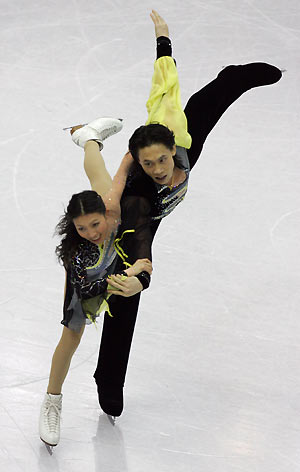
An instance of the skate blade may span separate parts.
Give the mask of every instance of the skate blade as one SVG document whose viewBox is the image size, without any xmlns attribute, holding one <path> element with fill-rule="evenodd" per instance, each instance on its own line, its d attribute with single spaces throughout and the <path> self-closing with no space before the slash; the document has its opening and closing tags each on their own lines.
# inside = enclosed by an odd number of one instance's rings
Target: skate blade
<svg viewBox="0 0 300 472">
<path fill-rule="evenodd" d="M 76 126 L 77 126 L 79 125 L 74 125 L 72 126 L 63 128 L 63 130 L 67 130 L 71 129 Z M 119 121 L 123 122 L 124 120 L 122 118 L 118 118 Z M 88 125 L 88 123 L 87 123 L 83 124 L 81 125 L 84 126 Z"/>
<path fill-rule="evenodd" d="M 51 445 L 47 443 L 41 438 L 40 438 L 43 443 L 44 443 L 47 450 L 50 455 L 53 455 L 53 448 L 58 444 L 54 445 Z"/>
<path fill-rule="evenodd" d="M 53 453 L 53 446 L 51 446 L 45 443 L 46 448 L 50 456 L 51 455 L 52 457 Z"/>
<path fill-rule="evenodd" d="M 116 418 L 117 417 L 113 416 L 107 414 L 107 416 L 111 424 L 114 426 L 116 422 Z"/>
<path fill-rule="evenodd" d="M 79 124 L 68 127 L 63 128 L 63 130 L 69 130 L 75 127 L 76 126 L 80 126 L 78 125 Z M 84 123 L 86 124 L 82 124 L 82 126 L 85 126 L 89 123 Z"/>
</svg>

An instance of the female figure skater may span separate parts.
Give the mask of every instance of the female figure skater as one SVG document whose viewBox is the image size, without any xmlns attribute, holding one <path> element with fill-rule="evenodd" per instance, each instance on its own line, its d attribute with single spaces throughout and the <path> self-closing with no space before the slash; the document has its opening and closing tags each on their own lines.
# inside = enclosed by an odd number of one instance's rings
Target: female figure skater
<svg viewBox="0 0 300 472">
<path fill-rule="evenodd" d="M 40 438 L 48 445 L 55 446 L 59 442 L 60 432 L 60 417 L 62 405 L 61 389 L 69 368 L 72 357 L 80 342 L 86 323 L 92 323 L 107 304 L 108 275 L 116 272 L 117 255 L 124 259 L 125 255 L 119 245 L 120 238 L 116 239 L 118 229 L 120 222 L 120 201 L 131 160 L 130 155 L 126 155 L 113 181 L 106 169 L 101 153 L 104 139 L 122 129 L 121 120 L 106 118 L 96 120 L 86 126 L 74 127 L 71 132 L 73 141 L 84 149 L 84 169 L 90 181 L 91 189 L 72 196 L 66 211 L 57 226 L 57 231 L 63 238 L 56 252 L 66 271 L 63 329 L 62 335 L 53 356 L 48 387 L 41 409 L 39 425 Z M 119 270 L 121 279 L 128 276 L 127 288 L 129 296 L 138 292 L 146 286 L 145 280 L 149 282 L 152 266 L 149 260 L 138 260 L 124 271 Z M 138 215 L 135 211 L 135 221 L 131 218 L 131 223 L 136 223 Z"/>
<path fill-rule="evenodd" d="M 187 190 L 189 173 L 196 163 L 201 153 L 206 138 L 228 107 L 244 93 L 252 88 L 269 85 L 279 81 L 282 75 L 281 71 L 274 66 L 264 63 L 252 63 L 244 65 L 231 65 L 223 69 L 214 80 L 192 96 L 188 101 L 183 114 L 180 103 L 180 94 L 176 67 L 172 55 L 171 43 L 167 23 L 153 10 L 151 16 L 155 26 L 157 46 L 157 59 L 154 66 L 154 73 L 150 95 L 147 105 L 149 116 L 147 124 L 137 129 L 129 140 L 129 149 L 134 160 L 134 167 L 129 176 L 121 201 L 121 206 L 129 198 L 139 195 L 145 198 L 144 210 L 148 213 L 148 217 L 151 221 L 150 229 L 152 241 L 162 219 L 166 216 L 182 201 Z M 105 314 L 97 368 L 94 375 L 97 386 L 100 406 L 108 415 L 119 416 L 123 410 L 123 389 L 132 339 L 139 305 L 140 293 L 127 299 L 119 298 L 126 283 L 113 278 L 111 284 L 120 292 L 112 292 L 116 295 L 111 300 L 111 305 L 116 315 L 112 318 Z M 129 251 L 131 255 L 134 259 L 134 251 Z M 151 256 L 151 247 L 147 254 Z"/>
</svg>

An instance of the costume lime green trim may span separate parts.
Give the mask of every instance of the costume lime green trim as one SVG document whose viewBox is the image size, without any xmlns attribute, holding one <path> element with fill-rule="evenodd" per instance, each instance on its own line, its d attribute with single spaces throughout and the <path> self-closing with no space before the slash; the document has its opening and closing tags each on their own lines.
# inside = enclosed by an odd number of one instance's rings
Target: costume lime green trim
<svg viewBox="0 0 300 472">
<path fill-rule="evenodd" d="M 97 329 L 96 319 L 102 312 L 106 311 L 110 317 L 113 317 L 109 307 L 108 300 L 111 295 L 106 292 L 103 299 L 101 305 L 100 302 L 102 295 L 99 295 L 89 299 L 82 301 L 82 307 L 84 312 L 87 317 L 95 326 Z M 128 256 L 121 247 L 120 243 L 123 237 L 127 233 L 133 233 L 136 231 L 134 229 L 130 230 L 127 230 L 123 232 L 120 238 L 116 238 L 114 242 L 115 250 L 122 260 L 127 267 L 131 267 L 131 264 L 130 264 L 124 260 L 129 257 Z M 119 290 L 109 284 L 108 284 L 107 290 Z M 121 280 L 125 280 L 127 278 L 125 275 L 121 275 Z M 100 253 L 102 249 L 99 247 Z M 97 263 L 94 267 L 96 267 Z"/>
<path fill-rule="evenodd" d="M 93 269 L 97 267 L 101 264 L 104 254 L 104 251 L 103 244 L 100 246 L 99 244 L 98 247 L 100 254 L 98 261 L 92 266 L 87 267 L 87 269 Z"/>
<path fill-rule="evenodd" d="M 115 250 L 122 260 L 125 266 L 130 267 L 131 267 L 131 264 L 130 264 L 124 260 L 129 257 L 128 256 L 121 247 L 120 244 L 121 241 L 123 237 L 126 233 L 132 233 L 136 231 L 133 229 L 131 230 L 127 230 L 123 232 L 120 238 L 116 238 L 114 242 Z"/>
<path fill-rule="evenodd" d="M 190 135 L 187 131 L 187 120 L 181 105 L 181 96 L 177 70 L 173 58 L 168 56 L 163 56 L 155 61 L 154 66 L 154 71 L 152 79 L 152 85 L 149 98 L 146 104 L 148 114 L 148 118 L 146 125 L 153 123 L 158 123 L 164 125 L 174 132 L 176 145 L 189 149 L 191 147 L 192 139 Z"/>
<path fill-rule="evenodd" d="M 106 293 L 106 295 L 99 307 L 101 295 L 99 295 L 90 299 L 82 301 L 82 307 L 86 316 L 95 326 L 97 329 L 96 319 L 102 312 L 106 311 L 110 317 L 113 317 L 109 307 L 108 300 L 111 295 Z M 107 290 L 118 290 L 118 289 L 109 284 L 108 283 Z M 121 275 L 121 280 L 125 280 L 127 278 L 125 275 Z"/>
</svg>

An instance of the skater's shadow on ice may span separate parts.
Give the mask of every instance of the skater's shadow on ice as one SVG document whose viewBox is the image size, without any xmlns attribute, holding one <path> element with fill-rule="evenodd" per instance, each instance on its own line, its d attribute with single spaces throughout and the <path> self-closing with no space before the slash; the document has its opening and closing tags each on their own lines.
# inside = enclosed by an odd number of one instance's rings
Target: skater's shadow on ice
<svg viewBox="0 0 300 472">
<path fill-rule="evenodd" d="M 102 470 L 104 471 L 109 470 L 110 472 L 119 471 L 125 472 L 128 470 L 125 452 L 124 443 L 122 432 L 118 426 L 118 424 L 112 425 L 108 418 L 104 413 L 99 418 L 98 426 L 96 434 L 93 438 L 93 442 L 95 454 L 95 470 Z"/>
</svg>

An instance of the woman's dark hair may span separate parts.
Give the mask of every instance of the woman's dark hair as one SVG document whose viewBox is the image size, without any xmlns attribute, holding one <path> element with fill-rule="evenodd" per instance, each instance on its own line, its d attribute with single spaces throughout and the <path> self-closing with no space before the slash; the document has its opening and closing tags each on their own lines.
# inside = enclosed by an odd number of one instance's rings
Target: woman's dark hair
<svg viewBox="0 0 300 472">
<path fill-rule="evenodd" d="M 172 150 L 175 143 L 175 138 L 174 134 L 170 129 L 163 125 L 154 123 L 153 124 L 145 125 L 141 126 L 135 130 L 129 141 L 129 151 L 131 152 L 132 156 L 136 163 L 139 163 L 139 158 L 138 154 L 140 149 L 150 146 L 153 144 L 162 144 L 166 146 L 169 150 Z"/>
<path fill-rule="evenodd" d="M 94 213 L 100 213 L 101 215 L 105 215 L 106 209 L 102 199 L 95 191 L 89 190 L 76 194 L 74 194 L 70 200 L 66 211 L 65 211 L 55 229 L 55 235 L 64 236 L 60 243 L 56 248 L 55 252 L 60 262 L 67 268 L 73 255 L 75 254 L 79 244 L 85 241 L 78 233 L 74 224 L 73 219 L 85 214 Z"/>
</svg>

